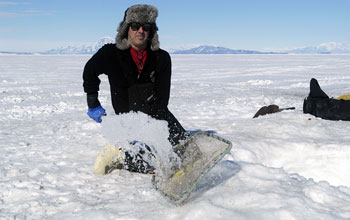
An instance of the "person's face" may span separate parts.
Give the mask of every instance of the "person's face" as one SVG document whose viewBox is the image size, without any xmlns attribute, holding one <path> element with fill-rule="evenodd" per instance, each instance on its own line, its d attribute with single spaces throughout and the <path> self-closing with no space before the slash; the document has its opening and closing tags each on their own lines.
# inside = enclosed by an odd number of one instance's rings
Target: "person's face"
<svg viewBox="0 0 350 220">
<path fill-rule="evenodd" d="M 128 36 L 128 42 L 135 48 L 141 50 L 146 48 L 147 46 L 147 41 L 149 37 L 150 27 L 149 29 L 149 24 L 131 23 L 129 27 Z"/>
</svg>

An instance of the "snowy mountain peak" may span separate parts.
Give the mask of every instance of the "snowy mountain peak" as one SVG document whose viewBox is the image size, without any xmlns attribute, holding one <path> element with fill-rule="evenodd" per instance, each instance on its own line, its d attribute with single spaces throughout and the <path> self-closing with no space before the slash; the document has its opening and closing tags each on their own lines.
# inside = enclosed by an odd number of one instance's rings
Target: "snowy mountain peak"
<svg viewBox="0 0 350 220">
<path fill-rule="evenodd" d="M 100 48 L 104 45 L 110 43 L 114 43 L 114 39 L 110 37 L 106 36 L 108 37 L 103 37 L 98 40 L 95 44 L 95 48 L 98 50 Z"/>
<path fill-rule="evenodd" d="M 316 47 L 321 48 L 323 48 L 329 50 L 333 50 L 339 47 L 341 44 L 334 42 L 329 42 L 327 43 L 322 43 L 318 46 Z"/>
<path fill-rule="evenodd" d="M 96 52 L 104 45 L 110 43 L 114 43 L 114 39 L 110 37 L 102 37 L 95 42 L 90 44 L 85 44 L 73 46 L 64 47 L 47 51 L 47 53 L 52 54 L 92 54 Z"/>
</svg>

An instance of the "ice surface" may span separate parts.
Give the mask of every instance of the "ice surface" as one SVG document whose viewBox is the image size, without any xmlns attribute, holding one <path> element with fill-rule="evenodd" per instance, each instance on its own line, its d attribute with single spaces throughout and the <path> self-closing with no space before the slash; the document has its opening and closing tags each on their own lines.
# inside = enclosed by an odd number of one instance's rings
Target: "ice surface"
<svg viewBox="0 0 350 220">
<path fill-rule="evenodd" d="M 214 219 L 350 219 L 350 138 L 348 130 L 350 122 L 322 120 L 302 113 L 302 104 L 309 91 L 309 82 L 312 77 L 317 78 L 324 92 L 335 97 L 350 92 L 350 55 L 173 55 L 173 78 L 169 108 L 187 129 L 215 130 L 233 144 L 231 152 L 200 183 L 196 191 L 185 206 L 175 207 L 152 187 L 150 176 L 130 173 L 123 170 L 117 170 L 106 176 L 93 176 L 93 164 L 98 153 L 111 136 L 105 132 L 105 127 L 114 128 L 112 109 L 107 78 L 101 76 L 100 99 L 108 114 L 99 125 L 87 117 L 86 98 L 82 88 L 82 70 L 89 56 L 0 55 L 0 219 Z M 133 117 L 141 123 L 152 123 L 147 132 L 155 131 L 150 140 L 156 145 L 166 147 L 164 126 L 142 115 L 129 115 L 115 120 L 128 120 Z M 260 106 L 276 104 L 282 107 L 296 107 L 296 111 L 286 111 L 251 119 Z M 130 134 L 144 137 L 144 127 L 131 127 L 131 134 L 115 130 L 122 142 L 130 139 Z M 121 126 L 117 122 L 115 129 Z"/>
</svg>

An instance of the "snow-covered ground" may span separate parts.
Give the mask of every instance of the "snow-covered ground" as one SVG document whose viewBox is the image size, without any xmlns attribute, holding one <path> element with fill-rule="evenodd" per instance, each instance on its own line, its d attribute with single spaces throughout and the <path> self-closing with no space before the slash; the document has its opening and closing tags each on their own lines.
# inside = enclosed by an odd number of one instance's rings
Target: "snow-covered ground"
<svg viewBox="0 0 350 220">
<path fill-rule="evenodd" d="M 171 98 L 169 107 L 186 129 L 212 129 L 233 142 L 232 151 L 201 181 L 188 203 L 180 207 L 174 206 L 152 187 L 150 176 L 118 170 L 107 176 L 97 176 L 92 173 L 95 158 L 108 139 L 129 139 L 134 135 L 160 148 L 165 145 L 166 125 L 153 120 L 142 114 L 131 114 L 115 117 L 111 106 L 107 78 L 102 76 L 100 99 L 108 114 L 100 125 L 88 118 L 86 102 L 82 87 L 82 70 L 90 55 L 60 55 L 0 55 L 0 219 L 189 219 L 350 219 L 350 150 L 349 121 L 327 121 L 302 113 L 302 104 L 309 91 L 309 82 L 312 77 L 318 79 L 323 90 L 330 96 L 336 97 L 350 92 L 350 55 L 172 55 L 173 71 Z M 260 106 L 276 104 L 282 107 L 296 107 L 296 111 L 286 111 L 251 119 Z M 158 134 L 150 136 L 151 130 Z"/>
</svg>

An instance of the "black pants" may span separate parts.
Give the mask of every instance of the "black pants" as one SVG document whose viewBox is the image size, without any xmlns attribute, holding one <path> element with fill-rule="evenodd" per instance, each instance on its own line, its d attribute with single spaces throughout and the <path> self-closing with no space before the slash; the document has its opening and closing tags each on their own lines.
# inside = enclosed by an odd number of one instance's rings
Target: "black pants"
<svg viewBox="0 0 350 220">
<path fill-rule="evenodd" d="M 168 139 L 173 146 L 179 143 L 179 141 L 185 139 L 185 130 L 179 122 L 171 112 L 167 108 L 157 109 L 157 103 L 154 90 L 154 83 L 144 83 L 142 84 L 135 84 L 128 89 L 129 99 L 129 103 L 133 103 L 128 107 L 132 111 L 140 111 L 151 116 L 152 117 L 159 120 L 164 120 L 168 122 L 169 132 L 170 134 Z"/>
<path fill-rule="evenodd" d="M 129 171 L 134 172 L 153 174 L 155 169 L 149 162 L 152 158 L 156 158 L 149 146 L 146 145 L 142 147 L 138 146 L 134 147 L 138 147 L 138 151 L 133 153 L 129 152 L 125 152 L 126 157 L 124 163 L 124 168 Z M 169 134 L 170 132 L 168 139 L 172 146 L 177 145 L 180 141 L 185 139 L 186 135 L 185 130 L 179 122 L 175 117 L 170 111 L 166 109 L 167 110 L 158 111 L 158 114 L 151 116 L 159 120 L 164 120 L 168 122 Z M 182 148 L 174 149 L 176 153 L 180 153 L 176 151 Z"/>
<path fill-rule="evenodd" d="M 164 110 L 159 110 L 156 114 L 152 115 L 151 116 L 159 120 L 164 120 L 168 122 L 169 134 L 170 132 L 168 140 L 173 146 L 179 143 L 179 141 L 186 139 L 185 130 L 180 123 L 171 112 L 167 109 Z"/>
</svg>

